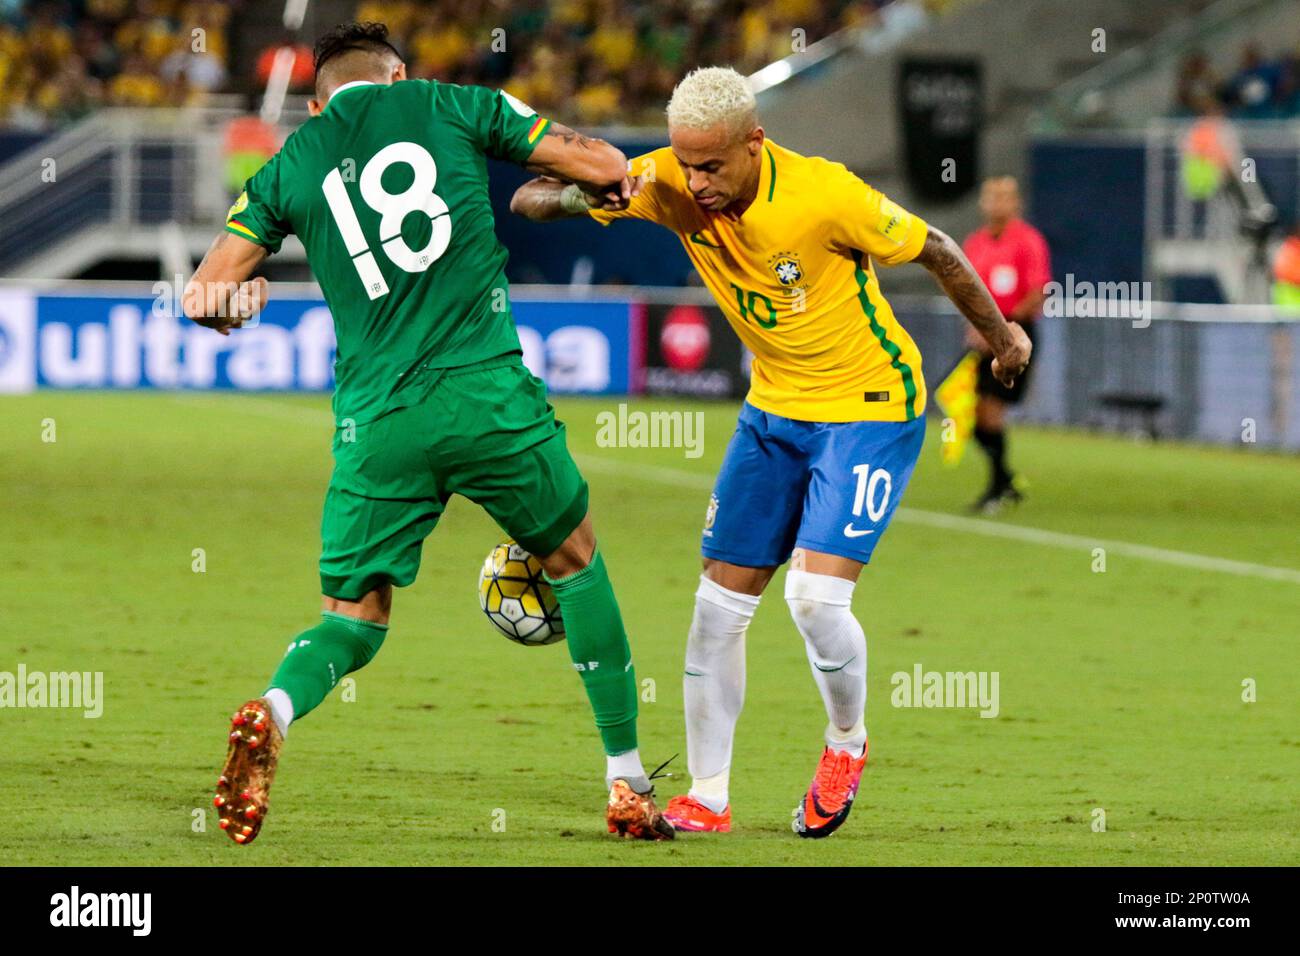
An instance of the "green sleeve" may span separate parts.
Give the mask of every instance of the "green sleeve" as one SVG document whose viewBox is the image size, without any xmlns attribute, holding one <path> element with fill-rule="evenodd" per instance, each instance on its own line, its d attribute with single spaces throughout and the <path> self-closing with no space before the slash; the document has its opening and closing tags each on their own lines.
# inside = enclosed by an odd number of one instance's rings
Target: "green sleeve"
<svg viewBox="0 0 1300 956">
<path fill-rule="evenodd" d="M 279 171 L 281 154 L 277 153 L 253 176 L 246 182 L 244 190 L 229 211 L 226 222 L 227 231 L 264 246 L 272 253 L 279 252 L 283 238 L 292 232 L 292 228 L 281 212 Z"/>
<path fill-rule="evenodd" d="M 539 116 L 532 108 L 505 92 L 477 86 L 458 87 L 460 106 L 469 127 L 483 151 L 494 158 L 522 164 L 527 160 L 550 124 L 550 120 Z"/>
</svg>

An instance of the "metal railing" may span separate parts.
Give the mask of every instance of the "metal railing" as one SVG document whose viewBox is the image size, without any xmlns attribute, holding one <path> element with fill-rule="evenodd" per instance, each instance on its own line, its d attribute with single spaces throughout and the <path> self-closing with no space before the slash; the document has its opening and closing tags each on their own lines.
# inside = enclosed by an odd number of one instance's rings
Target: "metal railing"
<svg viewBox="0 0 1300 956">
<path fill-rule="evenodd" d="M 0 267 L 10 274 L 20 270 L 23 262 L 55 246 L 68 243 L 91 227 L 108 227 L 120 234 L 125 244 L 133 231 L 165 222 L 193 223 L 210 220 L 228 202 L 212 157 L 220 157 L 220 132 L 210 111 L 115 110 L 98 113 L 33 146 L 0 167 Z M 69 260 L 70 271 L 76 267 L 74 255 Z"/>
</svg>

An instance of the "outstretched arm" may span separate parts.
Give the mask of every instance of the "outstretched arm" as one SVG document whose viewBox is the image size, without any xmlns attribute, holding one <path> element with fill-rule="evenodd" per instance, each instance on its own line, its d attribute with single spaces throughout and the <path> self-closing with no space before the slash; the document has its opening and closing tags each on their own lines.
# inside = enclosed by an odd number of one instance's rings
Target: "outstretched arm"
<svg viewBox="0 0 1300 956">
<path fill-rule="evenodd" d="M 521 185 L 512 198 L 509 210 L 532 221 L 543 222 L 587 214 L 588 209 L 602 209 L 612 211 L 626 209 L 631 199 L 639 193 L 641 186 L 640 177 L 625 178 L 616 190 L 610 190 L 600 195 L 592 195 L 576 185 L 548 176 L 542 176 Z"/>
<path fill-rule="evenodd" d="M 215 240 L 185 288 L 182 301 L 185 315 L 196 323 L 216 330 L 224 335 L 261 311 L 268 299 L 269 285 L 265 277 L 248 278 L 269 252 L 265 247 L 228 232 L 222 232 Z"/>
<path fill-rule="evenodd" d="M 979 276 L 957 243 L 943 232 L 931 226 L 921 252 L 914 260 L 932 273 L 945 293 L 988 344 L 994 355 L 993 374 L 1005 385 L 1010 386 L 1028 364 L 1032 347 L 1027 335 L 1018 323 L 1010 323 L 1005 320 Z"/>
<path fill-rule="evenodd" d="M 598 195 L 618 188 L 627 179 L 627 159 L 623 152 L 604 140 L 585 136 L 561 124 L 551 122 L 524 165 L 529 170 L 550 178 L 577 184 L 586 191 Z"/>
</svg>

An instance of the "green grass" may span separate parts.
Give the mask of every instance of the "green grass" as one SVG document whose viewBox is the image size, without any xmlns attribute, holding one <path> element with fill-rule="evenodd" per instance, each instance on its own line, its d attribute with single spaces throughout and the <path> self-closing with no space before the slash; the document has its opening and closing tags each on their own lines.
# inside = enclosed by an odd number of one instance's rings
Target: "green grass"
<svg viewBox="0 0 1300 956">
<path fill-rule="evenodd" d="M 858 588 L 855 608 L 869 635 L 872 758 L 854 816 L 831 841 L 800 841 L 789 832 L 790 812 L 811 777 L 825 718 L 776 580 L 749 632 L 749 692 L 735 748 L 732 835 L 681 839 L 670 845 L 622 845 L 602 832 L 602 759 L 581 689 L 562 647 L 520 648 L 493 634 L 477 608 L 473 584 L 483 555 L 500 536 L 485 514 L 458 498 L 426 546 L 421 578 L 397 597 L 392 631 L 378 659 L 357 675 L 355 703 L 333 698 L 291 732 L 265 832 L 254 846 L 238 849 L 217 830 L 209 802 L 232 706 L 261 689 L 291 637 L 317 619 L 318 513 L 329 470 L 327 401 L 315 398 L 41 393 L 0 401 L 0 576 L 7 592 L 0 618 L 0 669 L 103 671 L 107 704 L 97 721 L 68 710 L 0 710 L 4 741 L 0 859 L 9 864 L 1293 864 L 1300 860 L 1300 585 L 1109 556 L 1105 573 L 1091 572 L 1092 554 L 896 522 Z M 1300 567 L 1300 485 L 1295 457 L 1162 445 L 1018 428 L 1012 453 L 1034 484 L 1012 523 L 1280 566 Z M 675 450 L 597 449 L 595 414 L 616 402 L 558 401 L 593 486 L 593 514 L 634 644 L 639 677 L 653 679 L 656 700 L 642 704 L 642 753 L 655 762 L 684 749 L 679 672 L 698 570 L 697 544 L 709 486 L 734 423 L 734 406 L 706 406 L 707 444 L 699 460 Z M 973 710 L 892 708 L 890 674 L 924 668 L 1000 672 L 1001 716 L 982 720 Z M 979 489 L 982 462 L 939 468 L 932 439 L 904 503 L 912 508 L 956 512 Z M 1241 701 L 1243 679 L 1257 681 L 1258 702 Z M 191 571 L 193 548 L 205 549 L 207 573 Z M 57 442 L 40 441 L 45 418 L 56 420 Z M 662 784 L 663 797 L 685 789 L 682 775 Z M 1090 827 L 1096 807 L 1106 810 L 1106 833 Z M 505 832 L 492 829 L 496 809 L 505 810 Z"/>
</svg>

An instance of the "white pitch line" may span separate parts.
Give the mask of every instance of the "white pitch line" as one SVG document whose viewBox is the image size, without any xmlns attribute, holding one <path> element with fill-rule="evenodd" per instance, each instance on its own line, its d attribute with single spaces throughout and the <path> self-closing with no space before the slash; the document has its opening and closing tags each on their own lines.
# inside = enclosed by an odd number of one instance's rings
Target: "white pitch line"
<svg viewBox="0 0 1300 956">
<path fill-rule="evenodd" d="M 1100 547 L 1108 553 L 1193 569 L 1300 584 L 1300 570 L 1259 564 L 1114 540 L 1100 539 L 1024 526 L 905 507 L 900 507 L 896 513 L 897 519 L 907 523 L 1070 550 L 1088 551 Z M 711 491 L 714 483 L 711 476 L 685 470 L 655 465 L 634 465 L 586 455 L 575 455 L 575 460 L 586 470 L 644 480 L 697 491 Z M 238 395 L 239 402 L 283 419 L 316 422 L 331 417 L 315 409 L 289 406 L 271 399 Z M 209 405 L 213 403 L 195 397 L 176 396 L 177 401 Z"/>
<path fill-rule="evenodd" d="M 993 521 L 905 507 L 900 507 L 895 514 L 898 520 L 908 523 L 1071 550 L 1089 551 L 1100 546 L 1108 553 L 1196 569 L 1300 584 L 1300 570 L 1270 566 L 1120 541 L 1100 539 Z M 635 477 L 694 490 L 711 491 L 714 481 L 706 475 L 660 466 L 634 466 L 586 456 L 575 456 L 584 469 Z"/>
<path fill-rule="evenodd" d="M 1300 584 L 1300 570 L 1265 565 L 1120 541 L 1093 538 L 1018 525 L 997 523 L 992 521 L 900 507 L 898 513 L 899 519 L 915 524 L 1074 550 L 1101 548 L 1110 553 L 1168 564 L 1241 576 L 1262 578 Z"/>
</svg>

